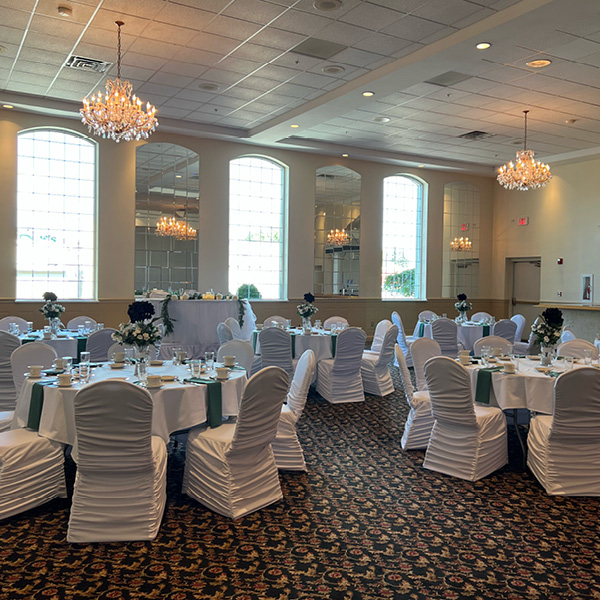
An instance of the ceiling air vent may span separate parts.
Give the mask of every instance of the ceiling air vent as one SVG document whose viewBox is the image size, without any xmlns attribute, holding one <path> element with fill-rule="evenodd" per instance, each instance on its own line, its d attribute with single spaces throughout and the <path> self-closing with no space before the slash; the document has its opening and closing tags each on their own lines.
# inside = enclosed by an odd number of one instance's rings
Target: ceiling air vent
<svg viewBox="0 0 600 600">
<path fill-rule="evenodd" d="M 471 78 L 471 76 L 463 73 L 452 71 L 448 71 L 428 80 L 423 83 L 426 83 L 446 87 L 451 86 Z"/>
<path fill-rule="evenodd" d="M 316 38 L 308 38 L 290 50 L 292 51 L 290 52 L 302 55 L 325 60 L 330 58 L 347 48 L 347 46 L 333 42 Z"/>
<path fill-rule="evenodd" d="M 480 140 L 489 138 L 494 136 L 492 134 L 481 131 L 476 130 L 460 135 L 456 137 L 469 140 Z"/>
<path fill-rule="evenodd" d="M 92 71 L 100 73 L 106 72 L 114 63 L 101 61 L 100 60 L 82 57 L 72 55 L 68 60 L 66 64 L 68 67 L 81 70 Z"/>
</svg>

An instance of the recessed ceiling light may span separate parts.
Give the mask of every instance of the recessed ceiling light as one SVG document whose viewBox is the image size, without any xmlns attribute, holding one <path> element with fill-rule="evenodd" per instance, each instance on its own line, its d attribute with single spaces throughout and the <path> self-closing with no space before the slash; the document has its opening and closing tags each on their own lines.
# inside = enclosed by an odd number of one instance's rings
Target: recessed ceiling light
<svg viewBox="0 0 600 600">
<path fill-rule="evenodd" d="M 376 117 L 372 118 L 373 122 L 380 123 L 387 123 L 391 121 L 391 118 L 382 116 L 378 116 Z"/>
<path fill-rule="evenodd" d="M 551 61 L 547 59 L 541 59 L 537 60 L 534 60 L 526 63 L 526 65 L 532 68 L 542 68 L 547 66 L 551 64 Z"/>
<path fill-rule="evenodd" d="M 419 166 L 418 164 L 418 168 L 424 168 L 425 165 L 424 164 L 420 164 Z"/>
<path fill-rule="evenodd" d="M 14 106 L 9 104 L 5 104 L 4 103 L 3 108 L 8 109 L 13 109 L 14 107 Z"/>
<path fill-rule="evenodd" d="M 374 92 L 372 91 L 363 91 L 362 94 L 365 97 L 370 97 L 374 96 Z"/>
<path fill-rule="evenodd" d="M 347 153 L 343 153 L 341 156 L 345 158 L 349 156 Z"/>
<path fill-rule="evenodd" d="M 59 15 L 63 17 L 70 17 L 72 14 L 72 8 L 68 6 L 64 5 L 59 5 L 57 9 Z"/>
<path fill-rule="evenodd" d="M 573 124 L 578 120 L 574 119 L 568 119 L 564 121 L 566 122 L 564 123 L 571 125 Z"/>
<path fill-rule="evenodd" d="M 293 128 L 298 128 L 301 127 L 297 124 L 291 124 L 290 127 Z"/>
<path fill-rule="evenodd" d="M 322 72 L 331 75 L 339 74 L 345 72 L 345 68 L 343 66 L 339 65 L 328 65 L 322 68 Z"/>
<path fill-rule="evenodd" d="M 217 91 L 219 88 L 219 86 L 213 83 L 203 83 L 199 84 L 198 88 L 204 91 Z"/>
<path fill-rule="evenodd" d="M 491 47 L 491 44 L 487 42 L 480 42 L 482 43 L 478 43 L 476 46 L 477 49 L 482 50 L 487 49 Z"/>
<path fill-rule="evenodd" d="M 314 0 L 313 7 L 317 10 L 326 12 L 336 10 L 341 7 L 343 3 L 342 0 Z"/>
</svg>

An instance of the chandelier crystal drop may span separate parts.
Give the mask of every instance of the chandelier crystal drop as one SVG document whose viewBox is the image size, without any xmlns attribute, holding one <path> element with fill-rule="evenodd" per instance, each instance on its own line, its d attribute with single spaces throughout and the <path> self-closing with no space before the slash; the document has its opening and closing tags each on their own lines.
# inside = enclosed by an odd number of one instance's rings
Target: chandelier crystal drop
<svg viewBox="0 0 600 600">
<path fill-rule="evenodd" d="M 537 189 L 544 186 L 552 177 L 549 165 L 535 160 L 533 150 L 527 150 L 527 116 L 528 110 L 523 111 L 525 116 L 524 139 L 524 150 L 516 152 L 516 165 L 512 161 L 499 168 L 499 172 L 497 178 L 498 182 L 505 188 L 509 190 L 513 190 L 526 191 L 530 189 Z"/>
<path fill-rule="evenodd" d="M 157 128 L 158 122 L 155 116 L 156 109 L 148 102 L 143 110 L 142 101 L 133 94 L 133 85 L 127 80 L 121 82 L 121 27 L 124 23 L 120 21 L 115 21 L 118 28 L 117 73 L 116 80 L 107 79 L 105 96 L 99 91 L 89 99 L 85 97 L 80 112 L 83 123 L 88 125 L 89 131 L 96 135 L 114 140 L 115 142 L 145 139 Z"/>
<path fill-rule="evenodd" d="M 157 223 L 156 234 L 157 236 L 164 237 L 170 236 L 175 238 L 178 240 L 191 240 L 196 238 L 197 232 L 194 228 L 187 226 L 184 222 L 178 221 L 173 217 L 169 218 L 163 216 Z"/>
<path fill-rule="evenodd" d="M 471 250 L 472 247 L 472 243 L 467 236 L 465 239 L 464 237 L 458 238 L 455 237 L 453 241 L 450 242 L 451 250 L 456 252 L 467 251 Z"/>
<path fill-rule="evenodd" d="M 327 244 L 329 245 L 340 246 L 348 244 L 349 240 L 347 233 L 343 230 L 331 229 L 327 236 Z"/>
</svg>

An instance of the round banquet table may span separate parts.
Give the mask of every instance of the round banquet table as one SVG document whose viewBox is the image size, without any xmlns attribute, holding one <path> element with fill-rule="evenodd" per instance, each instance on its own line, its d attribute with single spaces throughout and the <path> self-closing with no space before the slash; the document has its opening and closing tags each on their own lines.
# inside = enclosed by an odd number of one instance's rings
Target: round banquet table
<svg viewBox="0 0 600 600">
<path fill-rule="evenodd" d="M 152 426 L 152 434 L 160 437 L 168 443 L 170 433 L 199 425 L 207 421 L 208 389 L 206 385 L 190 384 L 175 381 L 166 383 L 160 388 L 149 388 L 154 403 Z M 65 444 L 73 445 L 76 438 L 74 400 L 77 393 L 84 386 L 78 383 L 69 387 L 59 388 L 56 384 L 44 386 L 43 404 L 38 431 L 41 436 Z M 245 370 L 231 370 L 229 380 L 221 382 L 222 404 L 222 416 L 237 416 L 239 403 L 247 379 Z M 53 380 L 49 377 L 40 379 L 26 379 L 18 396 L 14 418 L 10 428 L 23 428 L 27 426 L 31 400 L 32 387 L 36 382 Z M 106 364 L 94 369 L 90 383 L 110 379 L 126 379 L 131 382 L 135 381 L 133 366 L 128 366 L 123 369 L 116 370 L 110 369 Z M 181 380 L 191 376 L 186 366 L 174 365 L 169 361 L 160 367 L 149 366 L 148 373 L 155 375 L 175 375 Z M 201 374 L 203 379 L 214 373 Z"/>
<path fill-rule="evenodd" d="M 465 350 L 471 351 L 476 340 L 491 334 L 492 327 L 488 325 L 483 325 L 478 323 L 466 322 L 467 323 L 457 324 L 457 336 L 458 342 L 462 345 Z M 419 335 L 421 331 L 421 323 L 417 323 L 414 332 L 415 339 L 419 337 L 428 337 L 433 339 L 431 323 L 423 323 L 423 334 Z"/>
<path fill-rule="evenodd" d="M 299 358 L 303 352 L 309 349 L 315 353 L 315 359 L 317 363 L 321 360 L 334 358 L 334 347 L 336 335 L 332 336 L 330 332 L 321 331 L 313 333 L 309 335 L 304 334 L 302 329 L 289 329 L 291 339 L 292 349 L 292 358 Z M 260 344 L 258 338 L 259 331 L 255 330 L 252 336 L 252 343 L 256 354 L 260 354 Z"/>
</svg>

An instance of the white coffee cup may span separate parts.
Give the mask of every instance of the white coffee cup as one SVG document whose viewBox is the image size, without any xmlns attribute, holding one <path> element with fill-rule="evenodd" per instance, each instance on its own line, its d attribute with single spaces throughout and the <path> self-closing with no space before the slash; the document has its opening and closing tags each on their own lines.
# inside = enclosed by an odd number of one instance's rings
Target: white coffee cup
<svg viewBox="0 0 600 600">
<path fill-rule="evenodd" d="M 225 367 L 217 367 L 216 370 L 217 375 L 217 379 L 227 379 L 229 374 L 229 369 Z"/>
<path fill-rule="evenodd" d="M 43 332 L 43 339 L 52 339 L 52 332 Z"/>
<path fill-rule="evenodd" d="M 502 355 L 502 349 L 498 347 L 493 347 L 492 350 L 492 355 L 497 357 Z"/>
<path fill-rule="evenodd" d="M 233 367 L 235 364 L 235 356 L 231 356 L 229 355 L 223 357 L 223 362 L 224 366 L 229 367 Z"/>
<path fill-rule="evenodd" d="M 504 372 L 509 373 L 515 373 L 516 369 L 515 368 L 515 364 L 511 362 L 508 362 L 504 364 Z"/>
<path fill-rule="evenodd" d="M 58 383 L 59 387 L 66 387 L 71 385 L 71 374 L 69 373 L 58 374 Z"/>
<path fill-rule="evenodd" d="M 147 387 L 150 388 L 160 387 L 162 383 L 162 380 L 160 375 L 147 375 Z"/>
<path fill-rule="evenodd" d="M 56 358 L 55 361 L 55 368 L 58 369 L 63 369 L 64 367 L 64 362 L 62 358 Z"/>
<path fill-rule="evenodd" d="M 459 359 L 462 365 L 469 365 L 470 363 L 470 357 L 467 353 L 467 355 L 461 355 L 460 354 Z"/>
<path fill-rule="evenodd" d="M 460 350 L 458 354 L 460 355 L 458 356 L 468 356 L 470 355 L 470 351 L 468 350 Z"/>
<path fill-rule="evenodd" d="M 120 363 L 124 362 L 125 358 L 125 352 L 120 351 L 116 351 L 115 353 L 114 351 L 113 358 L 114 362 L 118 362 Z"/>
<path fill-rule="evenodd" d="M 29 371 L 29 376 L 33 378 L 37 378 L 41 377 L 41 373 L 43 366 L 39 365 L 32 365 L 28 367 Z"/>
</svg>

